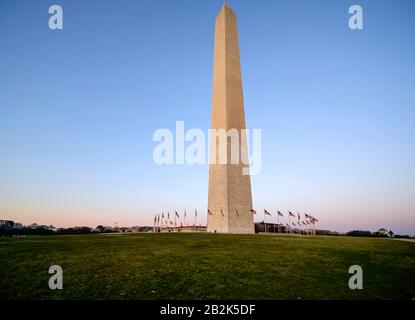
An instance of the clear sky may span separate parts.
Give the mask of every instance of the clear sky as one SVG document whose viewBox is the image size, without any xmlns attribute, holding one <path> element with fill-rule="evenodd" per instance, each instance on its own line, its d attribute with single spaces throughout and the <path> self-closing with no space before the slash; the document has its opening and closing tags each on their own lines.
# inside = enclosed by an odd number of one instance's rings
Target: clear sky
<svg viewBox="0 0 415 320">
<path fill-rule="evenodd" d="M 59 226 L 114 224 L 125 225 L 152 224 L 153 215 L 158 212 L 198 208 L 201 224 L 206 222 L 208 165 L 181 165 L 159 166 L 153 162 L 153 132 L 159 128 L 175 128 L 175 121 L 184 120 L 186 128 L 208 129 L 210 123 L 213 57 L 214 20 L 223 2 L 214 0 L 138 1 L 22 1 L 0 0 L 0 217 L 29 224 L 34 222 Z M 320 219 L 319 228 L 342 231 L 386 227 L 400 233 L 415 234 L 415 18 L 415 2 L 410 0 L 296 1 L 244 1 L 232 0 L 227 2 L 237 14 L 247 126 L 262 129 L 262 170 L 252 178 L 253 202 L 258 211 L 290 210 L 311 213 Z M 362 5 L 364 12 L 364 30 L 353 31 L 348 28 L 348 7 L 354 4 Z M 51 4 L 62 5 L 64 13 L 64 29 L 52 31 L 48 27 L 48 9 Z"/>
</svg>

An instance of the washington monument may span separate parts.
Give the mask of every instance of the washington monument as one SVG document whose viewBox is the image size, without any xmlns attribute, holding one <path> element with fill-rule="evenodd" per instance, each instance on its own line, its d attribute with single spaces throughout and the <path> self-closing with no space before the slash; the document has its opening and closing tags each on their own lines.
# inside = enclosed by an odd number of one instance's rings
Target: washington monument
<svg viewBox="0 0 415 320">
<path fill-rule="evenodd" d="M 247 153 L 246 132 L 242 129 L 246 129 L 243 98 L 236 15 L 225 3 L 216 18 L 215 27 L 214 58 L 213 81 L 212 110 L 211 129 L 228 132 L 236 132 L 240 138 L 237 142 L 240 159 L 246 161 L 231 162 L 231 150 L 235 144 L 229 136 L 225 141 L 227 159 L 224 163 L 219 160 L 219 149 L 221 144 L 213 141 L 221 140 L 216 136 L 211 135 L 209 176 L 208 213 L 207 231 L 229 233 L 254 233 L 253 217 L 251 214 L 252 204 L 251 185 L 249 171 L 247 164 Z M 244 167 L 248 174 L 243 172 Z"/>
</svg>

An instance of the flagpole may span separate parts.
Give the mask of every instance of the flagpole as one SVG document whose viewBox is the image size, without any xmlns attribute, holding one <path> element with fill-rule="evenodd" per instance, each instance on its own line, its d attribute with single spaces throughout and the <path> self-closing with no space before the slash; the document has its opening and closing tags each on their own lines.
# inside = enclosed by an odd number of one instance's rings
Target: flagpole
<svg viewBox="0 0 415 320">
<path fill-rule="evenodd" d="M 274 235 L 275 233 L 275 223 L 274 225 Z M 278 217 L 278 214 L 277 215 Z"/>
<path fill-rule="evenodd" d="M 266 222 L 266 214 L 264 209 L 264 215 L 265 229 L 265 235 L 267 233 Z"/>
<path fill-rule="evenodd" d="M 315 222 L 314 217 L 312 217 L 312 221 L 313 231 L 313 236 L 315 236 Z"/>
<path fill-rule="evenodd" d="M 312 235 L 314 236 L 315 235 L 314 232 L 314 219 L 312 216 L 311 220 L 312 230 Z"/>
<path fill-rule="evenodd" d="M 311 215 L 310 218 L 310 235 L 313 236 L 313 221 Z"/>
<path fill-rule="evenodd" d="M 277 210 L 277 231 L 279 235 L 279 210 Z"/>
</svg>

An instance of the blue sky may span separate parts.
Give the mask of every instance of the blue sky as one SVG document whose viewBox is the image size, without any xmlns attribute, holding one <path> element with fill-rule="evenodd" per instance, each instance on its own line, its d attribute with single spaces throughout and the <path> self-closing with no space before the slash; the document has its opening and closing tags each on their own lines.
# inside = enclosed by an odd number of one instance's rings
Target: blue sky
<svg viewBox="0 0 415 320">
<path fill-rule="evenodd" d="M 0 0 L 0 217 L 25 222 L 51 223 L 60 226 L 109 224 L 151 224 L 154 212 L 197 208 L 204 215 L 207 205 L 208 165 L 182 165 L 158 166 L 153 161 L 153 132 L 159 128 L 175 128 L 175 121 L 184 120 L 186 128 L 208 129 L 210 125 L 213 54 L 214 21 L 223 1 L 20 1 Z M 320 228 L 337 230 L 390 228 L 396 232 L 415 234 L 415 153 L 414 148 L 415 126 L 415 45 L 413 40 L 415 28 L 415 3 L 409 0 L 387 1 L 233 1 L 227 2 L 237 14 L 247 126 L 262 129 L 262 171 L 252 178 L 253 202 L 257 209 L 307 211 L 320 218 Z M 364 30 L 353 31 L 348 28 L 348 7 L 354 4 L 362 5 L 364 14 Z M 64 13 L 64 29 L 53 31 L 48 28 L 48 7 L 53 4 L 62 5 Z"/>
</svg>

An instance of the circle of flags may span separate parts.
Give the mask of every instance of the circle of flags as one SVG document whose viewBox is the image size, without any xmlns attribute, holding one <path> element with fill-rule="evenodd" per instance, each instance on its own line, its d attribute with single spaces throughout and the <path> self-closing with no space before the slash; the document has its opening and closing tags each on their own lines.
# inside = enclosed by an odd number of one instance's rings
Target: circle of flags
<svg viewBox="0 0 415 320">
<path fill-rule="evenodd" d="M 275 215 L 277 219 L 277 224 L 274 224 L 274 234 L 276 225 L 279 233 L 283 231 L 279 229 L 284 228 L 284 233 L 294 233 L 315 235 L 315 224 L 319 221 L 315 217 L 309 214 L 305 213 L 302 217 L 299 212 L 296 214 L 289 210 L 286 216 L 279 210 L 274 214 L 264 208 L 264 213 L 265 233 L 267 233 L 267 217 L 271 217 Z M 168 211 L 166 216 L 163 212 L 154 216 L 154 222 L 153 229 L 155 232 L 165 229 L 171 230 L 172 229 L 177 229 L 185 227 L 192 227 L 197 231 L 197 220 L 198 214 L 196 208 L 194 211 L 194 217 L 193 221 L 186 220 L 187 216 L 186 209 L 182 216 L 175 210 L 173 215 Z M 212 216 L 219 213 L 221 217 L 226 217 L 222 209 L 215 213 L 211 210 L 207 209 L 208 216 Z M 257 216 L 257 211 L 251 208 L 249 213 L 253 216 Z M 280 222 L 280 218 L 286 218 L 288 219 L 288 223 Z M 235 215 L 239 218 L 241 213 L 235 208 Z M 201 225 L 199 225 L 200 229 Z"/>
</svg>

